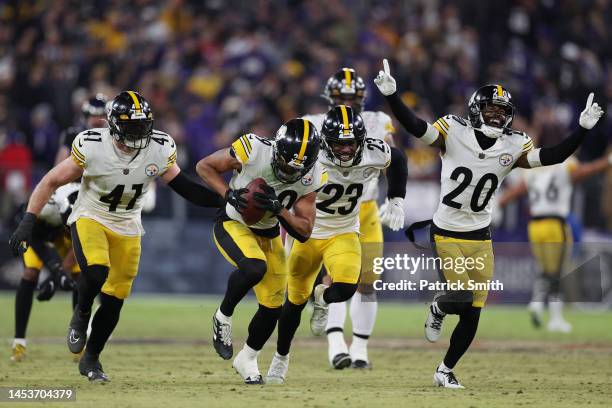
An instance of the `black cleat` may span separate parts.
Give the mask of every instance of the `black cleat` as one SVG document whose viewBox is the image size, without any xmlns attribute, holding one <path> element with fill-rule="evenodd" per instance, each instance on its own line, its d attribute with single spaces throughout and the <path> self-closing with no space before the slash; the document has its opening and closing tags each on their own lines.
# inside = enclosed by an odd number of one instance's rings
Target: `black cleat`
<svg viewBox="0 0 612 408">
<path fill-rule="evenodd" d="M 80 374 L 87 377 L 90 382 L 109 382 L 110 380 L 104 372 L 101 364 L 97 356 L 85 353 L 79 362 L 79 370 Z"/>
<path fill-rule="evenodd" d="M 75 308 L 72 319 L 71 319 L 67 336 L 67 344 L 70 351 L 75 354 L 80 353 L 84 349 L 87 339 L 87 329 L 91 313 L 84 314 L 77 308 Z"/>
<path fill-rule="evenodd" d="M 351 368 L 358 369 L 372 369 L 372 367 L 371 363 L 368 362 L 363 360 L 356 360 L 352 362 L 351 367 Z"/>
<path fill-rule="evenodd" d="M 350 367 L 351 365 L 351 358 L 349 354 L 345 353 L 340 353 L 336 355 L 335 355 L 332 361 L 332 364 L 334 368 L 339 370 Z"/>
<path fill-rule="evenodd" d="M 249 377 L 245 379 L 244 380 L 245 384 L 250 385 L 261 385 L 265 384 L 265 383 L 261 375 L 260 375 L 253 377 Z"/>
<path fill-rule="evenodd" d="M 231 338 L 231 324 L 223 323 L 217 319 L 214 314 L 212 319 L 213 327 L 213 344 L 215 349 L 219 356 L 225 360 L 231 359 L 233 355 L 233 348 Z"/>
</svg>

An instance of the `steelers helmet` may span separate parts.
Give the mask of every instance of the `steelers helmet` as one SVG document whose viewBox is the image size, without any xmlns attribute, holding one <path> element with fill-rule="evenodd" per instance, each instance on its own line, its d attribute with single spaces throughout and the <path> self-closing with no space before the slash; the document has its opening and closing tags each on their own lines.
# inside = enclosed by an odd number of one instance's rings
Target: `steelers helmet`
<svg viewBox="0 0 612 408">
<path fill-rule="evenodd" d="M 362 117 L 353 109 L 349 106 L 343 105 L 339 105 L 332 108 L 325 116 L 321 131 L 322 137 L 322 145 L 329 160 L 341 167 L 349 167 L 360 163 L 366 136 L 366 129 Z M 354 145 L 355 149 L 353 153 L 347 157 L 338 152 L 338 148 L 346 144 Z"/>
<path fill-rule="evenodd" d="M 84 102 L 81 107 L 81 112 L 85 118 L 92 116 L 106 116 L 106 105 L 108 101 L 106 95 L 99 93 Z"/>
<path fill-rule="evenodd" d="M 510 92 L 499 84 L 490 84 L 479 88 L 472 95 L 468 103 L 468 111 L 469 119 L 473 127 L 481 131 L 488 137 L 497 138 L 510 129 L 514 116 L 515 109 Z M 487 122 L 483 116 L 483 112 L 489 104 L 499 106 L 504 109 L 504 116 L 500 123 Z"/>
<path fill-rule="evenodd" d="M 310 171 L 317 161 L 321 143 L 318 131 L 314 125 L 309 120 L 296 118 L 288 121 L 279 128 L 274 139 L 273 150 L 272 168 L 277 179 L 283 183 L 292 184 L 304 177 Z"/>
<path fill-rule="evenodd" d="M 322 96 L 329 104 L 330 109 L 334 106 L 342 104 L 350 106 L 359 113 L 363 110 L 366 93 L 366 88 L 364 80 L 356 74 L 354 69 L 345 67 L 328 79 Z"/>
<path fill-rule="evenodd" d="M 153 128 L 153 114 L 151 109 L 147 100 L 138 93 L 134 91 L 123 91 L 115 97 L 108 107 L 107 116 L 111 134 L 117 141 L 132 149 L 142 149 L 147 147 L 150 141 Z"/>
</svg>

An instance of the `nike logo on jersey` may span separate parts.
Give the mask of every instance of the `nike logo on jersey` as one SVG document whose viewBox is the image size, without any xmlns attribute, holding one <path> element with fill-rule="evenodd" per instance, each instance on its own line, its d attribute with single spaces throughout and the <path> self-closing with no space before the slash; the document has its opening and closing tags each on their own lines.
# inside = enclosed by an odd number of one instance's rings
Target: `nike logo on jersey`
<svg viewBox="0 0 612 408">
<path fill-rule="evenodd" d="M 80 147 L 84 146 L 82 144 L 82 142 L 79 138 L 78 143 L 79 147 Z"/>
</svg>

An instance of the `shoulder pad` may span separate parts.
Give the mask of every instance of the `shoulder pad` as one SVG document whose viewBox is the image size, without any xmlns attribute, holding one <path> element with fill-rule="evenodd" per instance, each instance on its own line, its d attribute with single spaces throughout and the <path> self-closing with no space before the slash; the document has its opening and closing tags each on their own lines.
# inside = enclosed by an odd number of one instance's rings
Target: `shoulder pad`
<svg viewBox="0 0 612 408">
<path fill-rule="evenodd" d="M 453 120 L 463 126 L 468 126 L 468 125 L 465 119 L 462 118 L 454 115 L 448 115 L 446 116 L 450 118 Z"/>
<path fill-rule="evenodd" d="M 100 150 L 99 148 L 103 137 L 102 133 L 95 129 L 88 129 L 77 134 L 73 141 L 71 149 L 71 157 L 80 167 L 85 168 L 88 161 L 95 152 Z"/>
</svg>

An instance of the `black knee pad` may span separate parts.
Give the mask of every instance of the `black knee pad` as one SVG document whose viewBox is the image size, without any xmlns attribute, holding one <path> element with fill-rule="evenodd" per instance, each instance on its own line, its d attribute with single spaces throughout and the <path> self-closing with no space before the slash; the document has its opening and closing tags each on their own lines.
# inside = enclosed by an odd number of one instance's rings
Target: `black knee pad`
<svg viewBox="0 0 612 408">
<path fill-rule="evenodd" d="M 81 280 L 86 280 L 88 284 L 98 287 L 102 286 L 108 277 L 109 269 L 107 266 L 99 265 L 91 265 L 86 268 L 82 273 Z"/>
<path fill-rule="evenodd" d="M 436 295 L 434 299 L 437 303 L 439 308 L 445 313 L 450 314 L 455 314 L 460 315 L 472 307 L 473 297 L 473 291 L 462 290 L 460 291 L 447 291 Z"/>
<path fill-rule="evenodd" d="M 357 283 L 353 284 L 349 283 L 334 282 L 325 292 L 324 296 L 324 300 L 328 303 L 334 303 L 343 302 L 349 300 L 353 296 L 356 291 L 358 287 Z"/>
<path fill-rule="evenodd" d="M 477 325 L 479 320 L 480 314 L 482 309 L 478 307 L 470 306 L 467 308 L 461 313 L 459 315 L 461 321 L 465 321 L 471 324 L 473 324 Z"/>
<path fill-rule="evenodd" d="M 282 311 L 282 307 L 270 308 L 263 305 L 259 304 L 257 313 L 263 316 L 275 319 L 276 321 L 280 316 Z"/>
<path fill-rule="evenodd" d="M 246 258 L 237 264 L 240 271 L 251 286 L 253 286 L 262 280 L 267 270 L 267 265 L 265 261 L 258 259 Z"/>
</svg>

